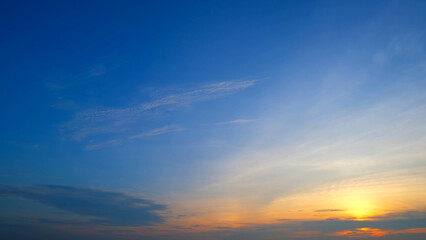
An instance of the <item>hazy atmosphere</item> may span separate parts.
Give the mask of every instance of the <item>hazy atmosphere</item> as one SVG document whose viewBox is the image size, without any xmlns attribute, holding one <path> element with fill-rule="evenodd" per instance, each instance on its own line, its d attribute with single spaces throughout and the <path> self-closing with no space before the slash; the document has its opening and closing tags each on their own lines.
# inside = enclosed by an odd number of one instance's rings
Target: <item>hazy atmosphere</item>
<svg viewBox="0 0 426 240">
<path fill-rule="evenodd" d="M 0 2 L 0 110 L 0 239 L 11 240 L 292 240 L 343 240 L 347 239 L 426 240 L 426 1 L 308 1 L 242 0 L 154 1 L 7 1 Z"/>
</svg>

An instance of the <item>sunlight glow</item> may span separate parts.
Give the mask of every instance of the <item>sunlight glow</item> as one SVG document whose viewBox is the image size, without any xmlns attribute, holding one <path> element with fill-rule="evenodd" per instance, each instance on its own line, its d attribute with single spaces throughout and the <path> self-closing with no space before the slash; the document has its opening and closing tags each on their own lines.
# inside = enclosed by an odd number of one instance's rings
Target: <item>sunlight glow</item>
<svg viewBox="0 0 426 240">
<path fill-rule="evenodd" d="M 347 206 L 347 212 L 358 220 L 363 220 L 367 217 L 374 215 L 375 215 L 375 208 L 376 208 L 369 199 L 363 198 L 355 198 L 352 200 L 347 201 L 345 205 Z"/>
</svg>

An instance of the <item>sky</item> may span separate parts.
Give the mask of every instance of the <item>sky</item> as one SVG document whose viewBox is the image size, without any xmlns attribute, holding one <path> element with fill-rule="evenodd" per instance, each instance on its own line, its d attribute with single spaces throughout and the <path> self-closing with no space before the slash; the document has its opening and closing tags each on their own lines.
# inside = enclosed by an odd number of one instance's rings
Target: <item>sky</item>
<svg viewBox="0 0 426 240">
<path fill-rule="evenodd" d="M 185 1 L 6 1 L 0 2 L 0 110 L 0 239 L 163 240 L 320 240 L 361 239 L 418 240 L 426 238 L 426 1 L 252 1 Z"/>
</svg>

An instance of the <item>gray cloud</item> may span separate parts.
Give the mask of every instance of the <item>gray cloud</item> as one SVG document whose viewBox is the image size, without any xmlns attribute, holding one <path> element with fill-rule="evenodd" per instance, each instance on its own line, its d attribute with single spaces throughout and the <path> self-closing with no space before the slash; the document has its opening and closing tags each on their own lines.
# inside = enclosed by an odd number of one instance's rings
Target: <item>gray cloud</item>
<svg viewBox="0 0 426 240">
<path fill-rule="evenodd" d="M 402 219 L 418 219 L 425 218 L 426 220 L 426 212 L 420 211 L 405 211 L 407 212 L 397 213 L 390 213 L 385 215 L 377 216 L 376 216 L 371 219 L 376 220 L 383 220 Z"/>
<path fill-rule="evenodd" d="M 128 195 L 124 193 L 74 187 L 45 185 L 41 186 L 22 186 L 0 185 L 0 196 L 5 197 L 10 197 L 21 198 L 36 201 L 43 204 L 80 215 L 90 216 L 95 218 L 88 224 L 100 225 L 123 226 L 137 226 L 157 224 L 164 222 L 164 218 L 160 216 L 158 212 L 166 209 L 166 205 L 158 204 L 152 201 Z"/>
</svg>

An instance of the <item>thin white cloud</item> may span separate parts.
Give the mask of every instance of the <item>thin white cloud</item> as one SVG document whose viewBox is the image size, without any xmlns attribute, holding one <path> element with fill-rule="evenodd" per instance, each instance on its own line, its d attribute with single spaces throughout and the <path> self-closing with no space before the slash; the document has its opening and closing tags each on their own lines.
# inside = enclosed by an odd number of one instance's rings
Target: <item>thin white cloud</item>
<svg viewBox="0 0 426 240">
<path fill-rule="evenodd" d="M 101 65 L 100 66 L 96 66 L 91 69 L 89 75 L 89 76 L 93 77 L 97 77 L 105 74 L 107 70 L 105 66 Z"/>
<path fill-rule="evenodd" d="M 74 119 L 63 125 L 64 129 L 69 132 L 73 139 L 83 139 L 89 136 L 107 133 L 123 131 L 129 124 L 143 117 L 147 117 L 154 114 L 153 110 L 173 110 L 180 107 L 189 105 L 193 103 L 216 98 L 231 94 L 252 86 L 256 83 L 256 80 L 245 80 L 241 81 L 228 81 L 205 85 L 195 89 L 188 90 L 178 93 L 169 95 L 147 102 L 142 103 L 136 106 L 123 108 L 114 108 L 102 110 L 93 110 L 77 113 Z"/>
<path fill-rule="evenodd" d="M 77 105 L 74 101 L 70 100 L 63 100 L 51 105 L 52 108 L 62 110 L 66 110 L 73 109 L 77 107 Z"/>
<path fill-rule="evenodd" d="M 59 75 L 48 77 L 51 79 L 46 80 L 45 84 L 45 88 L 49 91 L 53 92 L 57 94 L 62 91 L 66 89 L 76 87 L 85 83 L 90 79 L 102 76 L 106 74 L 112 67 L 107 67 L 103 65 L 96 65 L 84 71 L 78 73 L 74 75 Z"/>
<path fill-rule="evenodd" d="M 214 125 L 222 125 L 235 124 L 239 124 L 252 122 L 256 121 L 253 119 L 235 119 L 235 120 L 220 122 L 214 123 Z"/>
<path fill-rule="evenodd" d="M 380 52 L 376 52 L 372 57 L 372 62 L 380 66 L 384 66 L 385 64 L 388 60 L 388 56 L 383 52 L 379 51 Z"/>
<path fill-rule="evenodd" d="M 158 128 L 154 129 L 149 131 L 143 132 L 137 135 L 131 136 L 130 139 L 133 139 L 146 137 L 153 136 L 162 135 L 167 133 L 184 131 L 184 129 L 176 126 L 164 126 L 166 127 Z"/>
<path fill-rule="evenodd" d="M 115 140 L 111 140 L 95 144 L 91 144 L 86 146 L 85 149 L 89 151 L 94 150 L 100 149 L 108 146 L 116 144 L 122 141 L 123 140 L 116 139 Z"/>
</svg>

